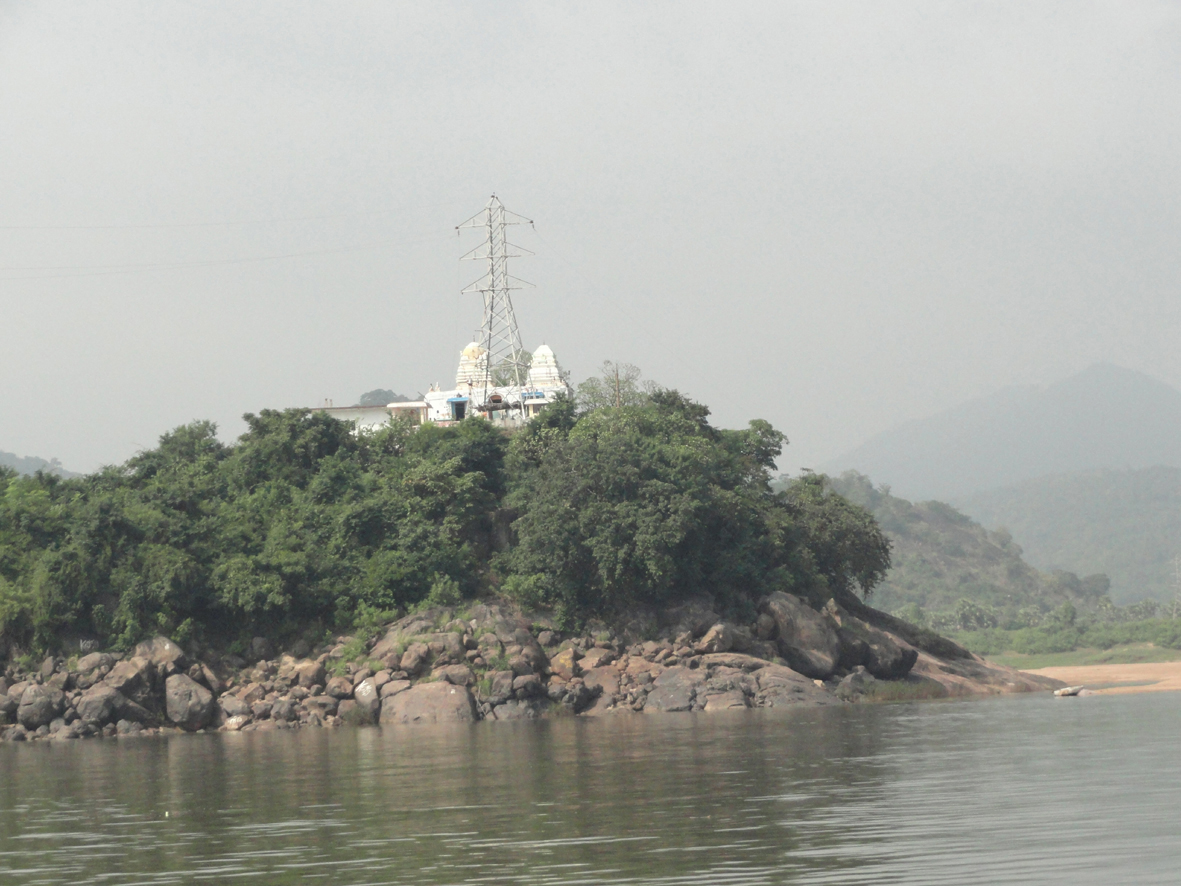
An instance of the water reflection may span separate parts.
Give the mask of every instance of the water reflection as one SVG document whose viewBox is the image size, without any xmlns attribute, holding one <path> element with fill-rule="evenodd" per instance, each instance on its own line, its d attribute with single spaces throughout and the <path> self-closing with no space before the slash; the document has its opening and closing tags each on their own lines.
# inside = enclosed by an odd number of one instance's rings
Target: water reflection
<svg viewBox="0 0 1181 886">
<path fill-rule="evenodd" d="M 1089 698 L 1072 707 L 1042 699 L 908 706 L 555 720 L 532 723 L 482 723 L 453 728 L 316 730 L 0 747 L 0 883 L 143 883 L 214 882 L 366 884 L 841 883 L 1170 882 L 1177 839 L 1161 821 L 1181 813 L 1181 803 L 1160 785 L 1180 773 L 1175 750 L 1181 711 L 1170 695 Z"/>
</svg>

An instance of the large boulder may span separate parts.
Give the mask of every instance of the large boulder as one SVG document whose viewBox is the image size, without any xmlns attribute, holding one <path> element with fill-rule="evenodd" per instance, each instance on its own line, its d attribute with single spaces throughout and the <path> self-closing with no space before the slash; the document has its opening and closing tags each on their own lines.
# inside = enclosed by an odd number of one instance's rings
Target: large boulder
<svg viewBox="0 0 1181 886">
<path fill-rule="evenodd" d="M 761 707 L 783 707 L 803 704 L 813 706 L 836 704 L 842 703 L 830 693 L 796 671 L 780 665 L 769 665 L 753 673 L 758 685 L 757 701 Z"/>
<path fill-rule="evenodd" d="M 567 681 L 581 675 L 582 669 L 578 663 L 579 653 L 572 647 L 568 647 L 551 658 L 549 664 L 552 673 L 559 676 L 563 680 Z"/>
<path fill-rule="evenodd" d="M 294 667 L 292 673 L 299 686 L 309 688 L 314 685 L 322 685 L 326 682 L 327 673 L 323 664 L 314 660 L 304 660 L 297 663 Z"/>
<path fill-rule="evenodd" d="M 321 695 L 305 699 L 303 703 L 304 708 L 311 714 L 317 715 L 322 720 L 328 716 L 335 715 L 339 706 L 338 700 L 328 695 Z"/>
<path fill-rule="evenodd" d="M 115 664 L 113 657 L 105 653 L 95 652 L 84 656 L 78 660 L 75 669 L 75 684 L 78 688 L 86 690 L 102 680 Z"/>
<path fill-rule="evenodd" d="M 382 724 L 400 724 L 474 721 L 477 715 L 475 701 L 467 687 L 442 682 L 418 683 L 405 691 L 383 700 L 380 719 Z"/>
<path fill-rule="evenodd" d="M 250 705 L 235 695 L 229 694 L 224 694 L 218 698 L 218 703 L 226 718 L 228 719 L 241 716 L 249 716 L 250 712 Z"/>
<path fill-rule="evenodd" d="M 729 624 L 721 622 L 710 628 L 706 633 L 695 645 L 695 651 L 700 654 L 723 653 L 728 652 L 735 647 L 736 634 L 734 628 Z"/>
<path fill-rule="evenodd" d="M 724 692 L 708 694 L 705 700 L 704 711 L 709 712 L 740 710 L 749 707 L 749 702 L 745 694 L 740 690 L 729 690 Z"/>
<path fill-rule="evenodd" d="M 831 599 L 826 605 L 826 614 L 836 626 L 842 647 L 841 666 L 849 672 L 862 665 L 874 678 L 888 680 L 900 679 L 908 675 L 918 659 L 918 651 L 904 640 L 878 628 L 859 618 L 850 614 Z"/>
<path fill-rule="evenodd" d="M 378 722 L 381 708 L 381 700 L 377 686 L 373 678 L 367 678 L 355 686 L 353 695 L 357 713 L 356 717 L 359 722 L 370 724 Z"/>
<path fill-rule="evenodd" d="M 858 633 L 858 638 L 865 646 L 865 653 L 863 663 L 867 671 L 878 679 L 889 680 L 900 679 L 907 676 L 917 661 L 918 651 L 900 639 L 863 622 L 860 622 L 850 628 Z M 849 631 L 850 627 L 844 627 L 841 632 Z"/>
<path fill-rule="evenodd" d="M 432 670 L 432 675 L 435 679 L 458 685 L 471 686 L 476 684 L 477 678 L 471 668 L 465 665 L 455 664 L 438 666 Z"/>
<path fill-rule="evenodd" d="M 538 675 L 534 674 L 528 674 L 515 677 L 513 681 L 513 696 L 520 700 L 537 697 L 545 695 L 545 689 Z"/>
<path fill-rule="evenodd" d="M 498 671 L 492 673 L 490 678 L 491 682 L 490 699 L 493 703 L 500 703 L 512 697 L 514 689 L 515 675 L 512 671 Z"/>
<path fill-rule="evenodd" d="M 425 643 L 415 643 L 410 645 L 400 657 L 400 669 L 412 676 L 416 676 L 428 667 L 432 659 L 431 650 Z"/>
<path fill-rule="evenodd" d="M 114 720 L 121 711 L 126 701 L 125 697 L 110 686 L 100 683 L 85 690 L 75 704 L 75 708 L 81 720 L 85 722 L 91 722 L 103 725 Z"/>
<path fill-rule="evenodd" d="M 698 690 L 703 688 L 706 680 L 706 673 L 701 669 L 690 669 L 681 665 L 664 670 L 654 681 L 653 688 L 649 693 L 644 708 L 644 712 L 676 712 L 693 710 L 698 701 L 697 696 Z"/>
<path fill-rule="evenodd" d="M 23 691 L 16 714 L 17 722 L 28 730 L 34 730 L 42 726 L 47 726 L 64 711 L 65 697 L 62 691 L 34 683 L 29 683 Z"/>
<path fill-rule="evenodd" d="M 584 673 L 583 680 L 586 687 L 600 696 L 608 698 L 613 703 L 620 694 L 620 673 L 616 668 L 608 666 L 599 666 Z"/>
<path fill-rule="evenodd" d="M 136 646 L 133 655 L 145 659 L 151 663 L 160 674 L 167 675 L 186 670 L 187 666 L 187 661 L 184 653 L 178 645 L 166 637 L 158 636 L 150 640 L 142 642 Z"/>
<path fill-rule="evenodd" d="M 531 698 L 523 700 L 510 700 L 494 707 L 491 714 L 492 718 L 496 720 L 512 720 L 537 719 L 543 716 L 552 705 L 548 699 L 542 698 Z"/>
<path fill-rule="evenodd" d="M 106 676 L 103 682 L 130 700 L 144 707 L 154 707 L 153 689 L 155 676 L 153 667 L 149 660 L 141 656 L 133 657 L 117 663 Z"/>
<path fill-rule="evenodd" d="M 426 642 L 431 654 L 430 662 L 435 665 L 452 664 L 460 664 L 466 661 L 466 650 L 461 635 L 450 631 L 445 632 L 438 632 L 427 635 Z"/>
<path fill-rule="evenodd" d="M 375 660 L 380 661 L 391 655 L 400 655 L 404 649 L 406 642 L 405 636 L 400 629 L 391 629 L 377 642 L 369 652 L 369 656 Z"/>
<path fill-rule="evenodd" d="M 777 645 L 781 656 L 793 670 L 812 678 L 827 679 L 837 670 L 841 657 L 841 643 L 836 629 L 830 621 L 799 598 L 782 592 L 776 592 L 761 600 L 760 610 L 774 619 L 776 625 Z"/>
<path fill-rule="evenodd" d="M 214 699 L 212 693 L 185 674 L 175 674 L 167 678 L 165 685 L 165 704 L 168 720 L 188 731 L 194 731 L 202 728 L 209 723 L 214 712 Z"/>
</svg>

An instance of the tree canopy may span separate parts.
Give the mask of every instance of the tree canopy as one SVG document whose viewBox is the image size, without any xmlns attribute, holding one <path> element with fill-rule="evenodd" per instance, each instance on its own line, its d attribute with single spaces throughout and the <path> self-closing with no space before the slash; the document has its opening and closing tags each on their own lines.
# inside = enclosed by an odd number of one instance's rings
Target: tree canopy
<svg viewBox="0 0 1181 886">
<path fill-rule="evenodd" d="M 383 406 L 395 402 L 408 402 L 410 398 L 404 395 L 396 393 L 388 389 L 374 389 L 361 395 L 358 402 L 362 406 Z"/>
<path fill-rule="evenodd" d="M 739 610 L 769 590 L 783 589 L 814 597 L 873 590 L 889 564 L 889 545 L 867 512 L 834 494 L 821 477 L 805 477 L 776 492 L 769 481 L 785 437 L 762 420 L 738 431 L 710 426 L 708 409 L 673 391 L 654 390 L 640 402 L 584 408 L 563 397 L 512 438 L 477 418 L 445 427 L 396 421 L 376 433 L 362 433 L 322 413 L 294 409 L 246 415 L 247 431 L 231 446 L 218 441 L 214 424 L 199 421 L 164 434 L 157 448 L 93 475 L 67 481 L 46 473 L 27 478 L 0 468 L 0 638 L 24 648 L 50 648 L 69 636 L 87 636 L 124 649 L 147 634 L 235 636 L 244 632 L 279 636 L 316 628 L 348 627 L 360 613 L 405 609 L 429 600 L 502 593 L 554 608 L 567 621 L 611 614 L 633 604 L 665 604 L 702 591 Z"/>
</svg>

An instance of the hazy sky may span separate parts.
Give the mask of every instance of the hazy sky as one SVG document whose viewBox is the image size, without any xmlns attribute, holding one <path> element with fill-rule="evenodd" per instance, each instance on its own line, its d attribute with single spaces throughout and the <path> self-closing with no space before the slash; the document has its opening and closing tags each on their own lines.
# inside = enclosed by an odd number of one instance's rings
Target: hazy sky
<svg viewBox="0 0 1181 886">
<path fill-rule="evenodd" d="M 550 344 L 577 381 L 608 357 L 638 363 L 649 376 L 706 402 L 726 427 L 766 417 L 792 438 L 781 469 L 816 465 L 887 427 L 1013 383 L 1048 382 L 1104 359 L 1181 385 L 1178 223 L 1181 219 L 1181 5 L 1175 2 L 663 3 L 32 3 L 0 1 L 0 449 L 60 459 L 74 471 L 122 461 L 175 425 L 210 417 L 232 439 L 245 411 L 347 401 L 376 386 L 412 394 L 453 379 L 459 350 L 479 324 L 478 296 L 458 294 L 481 270 L 456 259 L 476 242 L 453 231 L 494 193 L 537 225 L 515 233 L 538 257 L 516 262 L 513 272 L 537 284 L 516 299 L 525 345 Z"/>
</svg>

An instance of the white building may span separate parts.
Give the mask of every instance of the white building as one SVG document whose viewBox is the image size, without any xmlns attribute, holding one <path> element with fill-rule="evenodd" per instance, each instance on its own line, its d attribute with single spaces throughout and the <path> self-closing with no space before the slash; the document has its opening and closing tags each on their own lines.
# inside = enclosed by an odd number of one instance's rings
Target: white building
<svg viewBox="0 0 1181 886">
<path fill-rule="evenodd" d="M 424 401 L 394 402 L 383 406 L 352 406 L 340 407 L 326 406 L 315 409 L 339 420 L 353 422 L 359 430 L 373 431 L 385 426 L 394 418 L 409 416 L 414 424 L 419 424 L 426 419 L 428 407 Z"/>
<path fill-rule="evenodd" d="M 471 342 L 462 350 L 456 377 L 456 388 L 451 390 L 432 389 L 423 399 L 427 407 L 426 420 L 445 425 L 477 416 L 507 428 L 518 427 L 527 422 L 560 394 L 569 392 L 569 386 L 551 349 L 543 344 L 534 352 L 525 387 L 501 386 L 484 389 L 484 382 L 487 372 L 486 350 L 477 342 Z"/>
<path fill-rule="evenodd" d="M 392 419 L 407 416 L 416 425 L 428 421 L 446 426 L 473 417 L 482 418 L 507 429 L 522 426 L 549 404 L 560 394 L 569 392 L 569 386 L 552 350 L 543 344 L 533 354 L 526 385 L 493 387 L 485 392 L 484 383 L 487 372 L 486 350 L 477 342 L 472 342 L 462 350 L 457 371 L 455 389 L 441 391 L 434 385 L 421 401 L 396 402 L 381 406 L 326 406 L 316 409 L 339 420 L 353 422 L 359 431 L 374 431 L 387 425 Z"/>
</svg>

